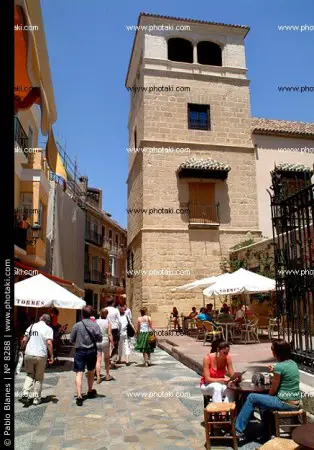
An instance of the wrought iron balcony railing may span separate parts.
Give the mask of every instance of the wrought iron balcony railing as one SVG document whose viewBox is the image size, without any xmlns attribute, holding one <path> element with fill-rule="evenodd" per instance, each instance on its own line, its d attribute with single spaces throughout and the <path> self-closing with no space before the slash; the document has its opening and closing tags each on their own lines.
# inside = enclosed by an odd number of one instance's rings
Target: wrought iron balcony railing
<svg viewBox="0 0 314 450">
<path fill-rule="evenodd" d="M 20 151 L 21 148 L 21 150 L 27 158 L 28 160 L 30 153 L 24 149 L 28 149 L 29 141 L 28 137 L 19 120 L 17 117 L 14 117 L 14 142 L 16 149 L 16 151 Z"/>
<path fill-rule="evenodd" d="M 91 229 L 87 227 L 86 229 L 85 236 L 85 240 L 88 242 L 90 242 L 98 246 L 102 246 L 103 244 L 103 239 L 101 234 L 92 230 Z"/>
<path fill-rule="evenodd" d="M 207 205 L 209 204 L 199 204 L 189 203 L 189 224 L 220 224 L 219 217 L 219 204 Z"/>
<path fill-rule="evenodd" d="M 100 272 L 95 270 L 89 271 L 85 270 L 84 275 L 84 282 L 89 283 L 95 284 L 106 285 L 107 283 L 107 276 L 104 274 Z"/>
</svg>

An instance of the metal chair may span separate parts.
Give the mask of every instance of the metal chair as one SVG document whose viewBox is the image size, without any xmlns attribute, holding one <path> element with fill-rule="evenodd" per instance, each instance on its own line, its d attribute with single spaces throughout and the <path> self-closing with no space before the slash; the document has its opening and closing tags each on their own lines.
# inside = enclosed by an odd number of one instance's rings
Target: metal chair
<svg viewBox="0 0 314 450">
<path fill-rule="evenodd" d="M 221 336 L 222 336 L 223 339 L 225 339 L 224 334 L 223 327 L 219 326 L 215 326 L 212 322 L 207 321 L 203 321 L 204 331 L 204 340 L 203 345 L 205 346 L 207 339 L 210 336 L 213 341 L 214 337 Z"/>
<path fill-rule="evenodd" d="M 282 327 L 281 320 L 279 320 L 279 327 L 277 318 L 271 318 L 269 319 L 268 330 L 268 335 L 270 340 L 274 339 L 273 338 L 274 333 L 276 332 L 278 336 L 279 338 L 279 336 L 282 331 Z"/>
<path fill-rule="evenodd" d="M 173 317 L 169 317 L 167 325 L 167 331 L 172 330 L 170 329 L 174 329 L 174 326 L 172 326 L 174 323 L 174 319 Z"/>
<path fill-rule="evenodd" d="M 205 331 L 204 322 L 200 320 L 196 319 L 196 323 L 197 329 L 196 338 L 195 336 L 196 341 L 199 340 L 199 337 L 203 338 L 205 334 Z"/>
<path fill-rule="evenodd" d="M 248 320 L 242 327 L 241 332 L 241 339 L 242 341 L 243 339 L 245 344 L 250 343 L 260 343 L 257 330 L 258 322 L 258 318 L 253 316 L 252 319 Z"/>
</svg>

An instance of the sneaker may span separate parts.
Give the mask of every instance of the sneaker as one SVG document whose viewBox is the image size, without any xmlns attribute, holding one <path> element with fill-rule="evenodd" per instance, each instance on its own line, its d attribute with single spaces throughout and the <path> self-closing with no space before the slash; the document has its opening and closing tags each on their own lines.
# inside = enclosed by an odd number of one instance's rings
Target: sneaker
<svg viewBox="0 0 314 450">
<path fill-rule="evenodd" d="M 27 395 L 23 395 L 19 401 L 25 405 L 28 405 L 30 403 L 29 399 Z"/>
<path fill-rule="evenodd" d="M 100 376 L 98 377 L 97 378 L 97 384 L 100 384 L 101 382 L 102 381 Z"/>
<path fill-rule="evenodd" d="M 243 433 L 239 433 L 241 432 L 236 431 L 236 436 L 239 442 L 240 443 L 245 441 L 245 434 Z"/>
<path fill-rule="evenodd" d="M 33 405 L 35 406 L 41 404 L 42 402 L 41 398 L 35 397 L 33 401 Z"/>
<path fill-rule="evenodd" d="M 77 397 L 76 401 L 76 405 L 78 406 L 82 406 L 83 404 L 83 398 L 81 397 Z"/>
<path fill-rule="evenodd" d="M 89 398 L 95 398 L 97 395 L 97 391 L 94 389 L 91 390 L 93 391 L 88 391 L 87 396 Z"/>
</svg>

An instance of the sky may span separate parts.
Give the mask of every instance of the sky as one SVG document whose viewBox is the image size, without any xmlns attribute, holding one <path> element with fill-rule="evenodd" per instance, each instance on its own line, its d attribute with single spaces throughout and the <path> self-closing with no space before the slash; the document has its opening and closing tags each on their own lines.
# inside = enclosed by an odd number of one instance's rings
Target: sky
<svg viewBox="0 0 314 450">
<path fill-rule="evenodd" d="M 251 96 L 251 114 L 256 117 L 314 122 L 314 0 L 199 0 L 195 3 L 188 0 L 125 0 L 121 1 L 97 0 L 42 0 L 42 10 L 58 117 L 54 127 L 55 133 L 71 158 L 77 160 L 79 172 L 89 177 L 89 185 L 103 190 L 103 207 L 124 228 L 127 224 L 127 205 L 128 135 L 129 93 L 125 87 L 125 80 L 135 32 L 126 30 L 126 25 L 137 25 L 138 16 L 140 12 L 218 22 L 247 25 L 251 28 L 246 38 L 246 60 Z M 312 92 L 278 92 L 278 86 L 313 86 Z M 312 31 L 278 31 L 278 25 L 312 25 Z"/>
</svg>

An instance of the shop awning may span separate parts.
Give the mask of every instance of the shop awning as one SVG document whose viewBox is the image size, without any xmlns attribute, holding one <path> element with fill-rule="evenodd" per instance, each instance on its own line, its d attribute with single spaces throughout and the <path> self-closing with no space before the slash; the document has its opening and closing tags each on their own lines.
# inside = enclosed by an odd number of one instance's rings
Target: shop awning
<svg viewBox="0 0 314 450">
<path fill-rule="evenodd" d="M 50 307 L 54 306 L 59 308 L 72 309 L 82 309 L 86 304 L 86 302 L 51 280 L 42 274 L 39 274 L 35 276 L 19 282 L 15 284 L 14 289 L 15 306 L 34 307 L 34 308 L 43 307 Z"/>
<path fill-rule="evenodd" d="M 14 60 L 15 64 L 14 75 L 14 108 L 16 114 L 20 111 L 30 108 L 33 104 L 39 104 L 41 111 L 41 131 L 44 136 L 48 136 L 46 151 L 47 160 L 51 170 L 66 180 L 66 172 L 64 169 L 61 158 L 54 140 L 52 126 L 57 119 L 57 115 L 47 49 L 40 4 L 40 0 L 15 0 L 15 6 L 14 21 L 15 29 Z M 26 26 L 29 27 L 27 31 L 22 28 Z"/>
<path fill-rule="evenodd" d="M 21 269 L 25 271 L 25 270 L 33 274 L 35 269 L 37 274 L 41 274 L 54 281 L 61 285 L 65 286 L 69 288 L 79 296 L 83 297 L 84 295 L 84 290 L 80 288 L 70 281 L 60 278 L 44 272 L 38 269 L 21 263 L 15 260 L 14 264 L 16 268 Z"/>
</svg>

